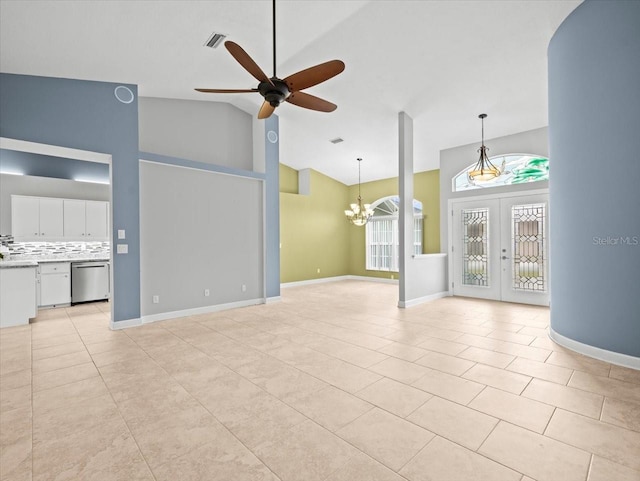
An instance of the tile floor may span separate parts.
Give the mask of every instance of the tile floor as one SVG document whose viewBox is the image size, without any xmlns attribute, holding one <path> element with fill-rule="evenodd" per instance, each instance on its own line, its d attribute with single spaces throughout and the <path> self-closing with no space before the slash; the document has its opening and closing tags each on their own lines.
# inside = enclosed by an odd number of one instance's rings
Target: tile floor
<svg viewBox="0 0 640 481">
<path fill-rule="evenodd" d="M 284 289 L 282 302 L 156 323 L 120 331 L 108 330 L 108 304 L 100 303 L 43 311 L 31 325 L 0 330 L 0 481 L 117 480 L 187 480 L 378 481 L 407 480 L 640 481 L 640 372 L 576 355 L 547 339 L 548 309 L 462 298 L 447 298 L 405 310 L 396 309 L 397 287 L 387 284 L 349 281 Z"/>
</svg>

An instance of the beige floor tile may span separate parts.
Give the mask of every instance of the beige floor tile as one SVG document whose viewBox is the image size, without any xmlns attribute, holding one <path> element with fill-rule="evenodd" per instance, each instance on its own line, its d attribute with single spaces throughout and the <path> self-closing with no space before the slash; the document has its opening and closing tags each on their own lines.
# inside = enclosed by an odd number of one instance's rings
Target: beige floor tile
<svg viewBox="0 0 640 481">
<path fill-rule="evenodd" d="M 510 355 L 471 346 L 457 355 L 458 357 L 469 360 L 503 369 L 516 358 Z"/>
<path fill-rule="evenodd" d="M 427 374 L 414 383 L 413 386 L 430 393 L 461 404 L 466 405 L 481 391 L 485 388 L 485 385 L 435 370 L 430 370 Z"/>
<path fill-rule="evenodd" d="M 418 347 L 428 350 L 450 355 L 456 355 L 468 348 L 468 345 L 457 342 L 453 342 L 439 339 L 435 339 L 431 338 L 420 343 Z"/>
<path fill-rule="evenodd" d="M 8 390 L 0 391 L 0 412 L 5 413 L 14 410 L 23 408 L 30 405 L 32 400 L 32 391 L 30 385 L 24 386 Z"/>
<path fill-rule="evenodd" d="M 397 471 L 425 446 L 434 436 L 434 434 L 385 411 L 375 408 L 354 421 L 337 432 L 339 436 L 360 449 L 378 461 Z"/>
<path fill-rule="evenodd" d="M 548 339 L 548 330 L 545 328 L 539 328 L 526 326 L 516 332 L 522 334 L 532 336 L 539 338 Z"/>
<path fill-rule="evenodd" d="M 352 421 L 373 408 L 371 404 L 360 399 L 362 390 L 357 394 L 359 397 L 350 394 L 331 386 L 290 400 L 289 399 L 288 404 L 319 424 L 333 432 L 352 422 Z"/>
<path fill-rule="evenodd" d="M 640 433 L 615 426 L 590 418 L 566 411 L 558 409 L 554 414 L 545 433 L 547 436 L 596 454 L 610 460 L 640 471 Z"/>
<path fill-rule="evenodd" d="M 520 332 L 525 326 L 522 324 L 517 324 L 513 323 L 490 320 L 482 324 L 482 327 L 486 327 L 491 329 L 491 331 L 498 330 L 510 332 Z"/>
<path fill-rule="evenodd" d="M 137 347 L 130 347 L 128 346 L 108 351 L 92 354 L 90 358 L 97 367 L 99 368 L 106 365 L 121 362 L 127 362 L 134 363 L 141 362 L 149 357 L 147 353 Z"/>
<path fill-rule="evenodd" d="M 199 447 L 180 457 L 153 469 L 156 481 L 219 481 L 236 480 L 259 481 L 279 481 L 271 471 L 247 449 L 234 439 L 229 439 L 224 442 L 211 443 Z"/>
<path fill-rule="evenodd" d="M 537 379 L 533 379 L 521 395 L 524 397 L 535 400 L 570 411 L 597 419 L 599 419 L 604 399 L 605 398 L 601 395 Z"/>
<path fill-rule="evenodd" d="M 407 419 L 442 437 L 475 451 L 482 443 L 497 424 L 498 419 L 461 405 L 438 397 L 433 397 L 410 415 Z"/>
<path fill-rule="evenodd" d="M 95 366 L 92 362 L 76 365 L 56 370 L 37 373 L 33 375 L 33 391 L 35 392 L 60 386 L 73 382 L 94 377 L 99 376 L 99 373 Z"/>
<path fill-rule="evenodd" d="M 277 440 L 288 435 L 290 429 L 306 421 L 307 417 L 271 395 L 266 397 L 262 397 L 251 405 L 246 406 L 248 417 L 242 418 L 237 417 L 233 420 L 225 423 L 227 427 L 248 449 L 253 449 L 264 442 Z"/>
<path fill-rule="evenodd" d="M 289 434 L 278 440 L 265 442 L 252 451 L 283 481 L 316 481 L 323 480 L 341 468 L 357 454 L 357 450 L 341 439 L 323 428 L 309 420 L 289 430 Z"/>
<path fill-rule="evenodd" d="M 328 338 L 324 338 L 320 340 L 317 339 L 313 342 L 305 344 L 311 348 L 360 367 L 367 368 L 387 358 L 384 354 L 337 340 Z"/>
<path fill-rule="evenodd" d="M 92 355 L 98 354 L 104 352 L 122 349 L 128 347 L 133 348 L 137 346 L 133 340 L 126 336 L 117 337 L 98 342 L 86 344 L 87 351 Z"/>
<path fill-rule="evenodd" d="M 108 394 L 100 396 L 73 403 L 56 409 L 35 413 L 33 423 L 33 444 L 37 444 L 62 438 L 68 435 L 90 430 L 101 424 L 108 422 L 116 422 L 122 419 L 112 397 Z"/>
<path fill-rule="evenodd" d="M 638 481 L 640 478 L 640 472 L 605 459 L 598 456 L 593 456 L 588 478 L 588 481 Z"/>
<path fill-rule="evenodd" d="M 632 369 L 620 366 L 615 365 L 611 365 L 609 377 L 619 380 L 633 383 L 640 384 L 640 369 Z"/>
<path fill-rule="evenodd" d="M 139 480 L 154 480 L 151 473 L 126 426 L 122 421 L 101 424 L 88 435 L 84 431 L 56 440 L 39 444 L 34 446 L 33 459 L 33 481 L 81 480 L 85 481 L 114 480 L 120 481 Z"/>
<path fill-rule="evenodd" d="M 357 396 L 394 414 L 401 417 L 405 417 L 414 411 L 432 397 L 432 395 L 423 391 L 388 378 L 383 378 L 373 384 L 356 393 Z"/>
<path fill-rule="evenodd" d="M 501 421 L 480 448 L 478 452 L 508 467 L 533 478 L 539 481 L 585 481 L 591 457 L 587 452 L 517 426 Z"/>
<path fill-rule="evenodd" d="M 31 418 L 29 414 L 30 408 L 24 409 L 24 408 L 6 413 L 0 414 L 0 459 L 0 478 L 3 481 L 26 481 L 32 479 L 32 451 Z"/>
<path fill-rule="evenodd" d="M 491 338 L 524 345 L 528 345 L 536 338 L 533 336 L 499 330 L 495 330 L 487 335 L 487 337 Z"/>
<path fill-rule="evenodd" d="M 31 369 L 25 369 L 23 370 L 10 372 L 6 374 L 2 374 L 0 377 L 0 391 L 4 391 L 18 388 L 26 386 L 31 384 L 32 380 L 32 376 Z"/>
<path fill-rule="evenodd" d="M 554 411 L 552 406 L 490 387 L 486 387 L 469 405 L 469 407 L 541 434 L 543 433 Z"/>
<path fill-rule="evenodd" d="M 326 481 L 404 481 L 405 479 L 392 471 L 380 463 L 363 453 L 359 452 L 350 458 L 344 466 L 340 468 L 327 478 Z"/>
<path fill-rule="evenodd" d="M 43 348 L 33 349 L 32 354 L 33 361 L 54 357 L 66 354 L 69 354 L 86 350 L 84 344 L 78 339 L 77 341 Z"/>
<path fill-rule="evenodd" d="M 566 385 L 570 378 L 574 370 L 545 363 L 522 358 L 516 358 L 511 364 L 506 367 L 507 370 L 560 384 Z"/>
<path fill-rule="evenodd" d="M 462 377 L 516 394 L 520 394 L 531 380 L 531 377 L 511 372 L 485 365 L 478 364 L 464 373 Z"/>
<path fill-rule="evenodd" d="M 369 370 L 381 375 L 382 375 L 406 384 L 410 384 L 418 380 L 429 372 L 428 368 L 396 358 L 389 358 L 381 362 L 370 367 Z"/>
<path fill-rule="evenodd" d="M 605 398 L 601 419 L 602 421 L 635 431 L 640 432 L 640 403 L 636 402 L 621 401 L 621 400 L 610 398 Z"/>
<path fill-rule="evenodd" d="M 514 471 L 463 447 L 437 436 L 414 458 L 399 472 L 412 481 L 433 481 L 437 480 L 456 481 L 520 481 L 521 474 Z"/>
<path fill-rule="evenodd" d="M 43 412 L 59 408 L 88 399 L 108 394 L 108 390 L 100 377 L 93 377 L 86 379 L 73 382 L 49 389 L 33 393 L 33 410 L 35 415 L 39 414 Z"/>
<path fill-rule="evenodd" d="M 306 373 L 278 361 L 277 362 L 281 364 L 256 364 L 254 374 L 247 374 L 241 371 L 241 374 L 266 391 L 282 400 L 305 393 L 315 392 L 327 386 L 328 384 Z"/>
<path fill-rule="evenodd" d="M 191 405 L 168 416 L 160 416 L 155 420 L 145 424 L 138 425 L 131 431 L 145 459 L 153 469 L 177 458 L 203 445 L 220 441 L 221 434 L 224 429 L 220 423 L 205 409 L 198 405 Z M 229 436 L 225 431 L 224 435 Z"/>
<path fill-rule="evenodd" d="M 599 394 L 609 397 L 634 402 L 640 402 L 640 386 L 632 383 L 586 373 L 579 371 L 575 371 L 568 384 L 569 386 Z"/>
<path fill-rule="evenodd" d="M 340 360 L 332 359 L 320 363 L 304 366 L 298 366 L 301 370 L 323 381 L 347 392 L 354 393 L 375 382 L 381 378 L 381 376 L 373 373 L 368 370 L 355 366 Z"/>
<path fill-rule="evenodd" d="M 605 377 L 609 375 L 611 365 L 605 362 L 570 352 L 561 352 L 553 351 L 546 361 L 547 363 L 571 369 Z"/>
<path fill-rule="evenodd" d="M 459 376 L 475 365 L 475 362 L 440 353 L 428 351 L 428 353 L 423 357 L 415 361 L 417 364 L 451 374 Z"/>
<path fill-rule="evenodd" d="M 34 360 L 32 368 L 34 374 L 39 373 L 56 370 L 89 362 L 91 362 L 91 357 L 86 350 L 61 355 L 54 357 L 44 359 Z"/>
<path fill-rule="evenodd" d="M 402 359 L 406 361 L 413 362 L 427 354 L 427 351 L 423 349 L 409 345 L 397 342 L 395 342 L 378 350 L 378 352 Z"/>
</svg>

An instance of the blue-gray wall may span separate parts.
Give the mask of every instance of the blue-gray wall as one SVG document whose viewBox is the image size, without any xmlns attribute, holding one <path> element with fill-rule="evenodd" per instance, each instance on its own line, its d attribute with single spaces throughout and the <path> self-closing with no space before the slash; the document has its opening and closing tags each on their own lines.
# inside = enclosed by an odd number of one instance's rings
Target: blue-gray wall
<svg viewBox="0 0 640 481">
<path fill-rule="evenodd" d="M 138 112 L 137 101 L 127 104 L 119 102 L 114 95 L 114 89 L 120 84 L 9 74 L 1 73 L 0 78 L 0 136 L 10 138 L 103 153 L 112 154 L 112 179 L 113 233 L 122 228 L 126 230 L 129 255 L 114 255 L 114 321 L 140 318 L 139 193 L 138 144 Z M 137 96 L 137 85 L 126 85 L 130 90 Z"/>
<path fill-rule="evenodd" d="M 579 6 L 564 22 L 551 40 L 548 52 L 549 74 L 550 199 L 551 313 L 551 326 L 557 333 L 579 342 L 618 353 L 640 357 L 640 28 L 640 1 L 594 1 L 588 0 Z"/>
<path fill-rule="evenodd" d="M 25 152 L 4 149 L 0 149 L 0 172 L 20 172 L 27 176 L 49 177 L 61 179 L 76 180 L 80 179 L 103 183 L 110 183 L 109 166 L 106 164 Z"/>
</svg>

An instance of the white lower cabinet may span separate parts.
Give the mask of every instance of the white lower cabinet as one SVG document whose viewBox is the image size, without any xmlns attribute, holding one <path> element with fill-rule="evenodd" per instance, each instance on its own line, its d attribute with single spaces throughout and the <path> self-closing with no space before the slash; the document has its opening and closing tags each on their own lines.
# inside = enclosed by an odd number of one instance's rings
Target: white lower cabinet
<svg viewBox="0 0 640 481">
<path fill-rule="evenodd" d="M 59 263 L 44 263 L 39 265 L 39 273 L 40 287 L 39 306 L 49 306 L 66 304 L 70 304 L 71 300 L 71 283 L 70 262 L 65 262 Z"/>
</svg>

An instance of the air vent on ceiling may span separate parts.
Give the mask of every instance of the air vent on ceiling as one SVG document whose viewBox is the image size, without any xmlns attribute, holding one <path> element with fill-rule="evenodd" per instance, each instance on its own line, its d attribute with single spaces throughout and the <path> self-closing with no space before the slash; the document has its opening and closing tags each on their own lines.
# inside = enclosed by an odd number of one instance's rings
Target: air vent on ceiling
<svg viewBox="0 0 640 481">
<path fill-rule="evenodd" d="M 213 32 L 211 36 L 209 38 L 204 45 L 211 48 L 217 48 L 227 36 L 228 35 L 217 33 L 218 32 Z"/>
<path fill-rule="evenodd" d="M 330 141 L 331 143 L 336 144 L 340 143 L 344 141 L 345 140 L 339 137 L 338 137 L 331 140 Z"/>
</svg>

